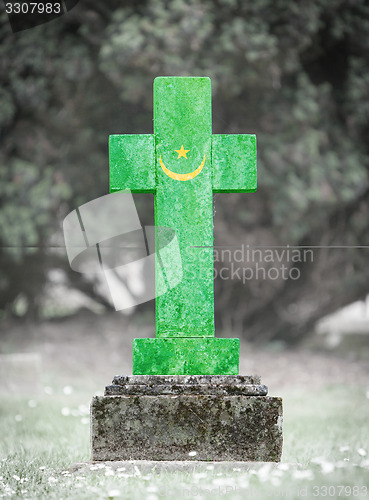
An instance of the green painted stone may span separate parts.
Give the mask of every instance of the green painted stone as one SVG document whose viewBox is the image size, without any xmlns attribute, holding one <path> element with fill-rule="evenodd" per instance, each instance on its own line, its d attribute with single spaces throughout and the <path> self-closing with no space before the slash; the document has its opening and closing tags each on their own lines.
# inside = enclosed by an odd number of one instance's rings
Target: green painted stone
<svg viewBox="0 0 369 500">
<path fill-rule="evenodd" d="M 239 368 L 239 339 L 217 338 L 163 338 L 159 339 L 134 339 L 133 344 L 133 375 L 191 375 L 195 374 L 208 375 L 237 375 Z"/>
<path fill-rule="evenodd" d="M 133 192 L 155 192 L 156 183 L 155 174 L 154 135 L 144 134 L 146 135 L 109 135 L 109 168 L 110 174 L 109 178 L 110 192 L 115 192 L 124 189 L 129 189 Z"/>
<path fill-rule="evenodd" d="M 213 234 L 213 192 L 253 192 L 256 188 L 256 140 L 254 135 L 212 135 L 211 114 L 211 83 L 209 78 L 189 77 L 159 77 L 154 80 L 154 135 L 123 136 L 115 135 L 110 137 L 110 191 L 128 188 L 135 192 L 151 192 L 155 194 L 155 225 L 173 228 L 176 232 L 181 255 L 183 278 L 179 285 L 169 290 L 165 295 L 159 296 L 163 285 L 160 280 L 163 267 L 169 269 L 179 265 L 176 253 L 167 252 L 164 263 L 156 261 L 156 339 L 148 339 L 147 343 L 139 341 L 134 351 L 133 374 L 233 374 L 238 367 L 238 339 L 228 339 L 223 343 L 214 342 Z M 162 248 L 159 234 L 156 239 L 156 246 Z M 237 351 L 237 363 L 233 362 Z M 190 347 L 198 343 L 198 348 Z M 171 339 L 175 342 L 162 342 Z"/>
<path fill-rule="evenodd" d="M 154 80 L 154 133 L 156 140 L 157 162 L 157 184 L 155 200 L 155 225 L 175 228 L 181 252 L 183 275 L 181 283 L 156 300 L 156 337 L 215 337 L 214 319 L 213 254 L 212 248 L 191 248 L 195 246 L 213 246 L 213 203 L 211 157 L 211 86 L 209 78 L 174 78 L 161 77 Z M 205 159 L 205 163 L 200 174 L 191 180 L 181 181 L 170 178 L 162 169 L 159 158 L 170 171 L 183 174 L 196 170 Z M 185 156 L 178 158 L 182 144 L 188 152 Z"/>
<path fill-rule="evenodd" d="M 234 192 L 253 192 L 257 190 L 256 147 L 256 135 L 249 135 L 213 135 L 212 140 L 213 188 L 214 192 L 223 192 L 227 193 Z"/>
</svg>

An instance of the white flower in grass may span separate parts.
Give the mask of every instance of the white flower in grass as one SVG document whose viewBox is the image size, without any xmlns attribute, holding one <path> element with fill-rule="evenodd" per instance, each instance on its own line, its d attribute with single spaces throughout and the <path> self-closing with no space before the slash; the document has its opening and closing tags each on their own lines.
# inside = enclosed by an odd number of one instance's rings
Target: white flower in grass
<svg viewBox="0 0 369 500">
<path fill-rule="evenodd" d="M 248 488 L 249 486 L 249 477 L 247 475 L 243 475 L 238 477 L 238 486 L 242 488 Z"/>
<path fill-rule="evenodd" d="M 328 474 L 334 471 L 335 467 L 335 464 L 330 462 L 323 462 L 325 463 L 321 463 L 321 470 L 323 474 Z"/>
<path fill-rule="evenodd" d="M 105 472 L 105 476 L 114 476 L 114 471 L 110 468 L 106 468 Z"/>
<path fill-rule="evenodd" d="M 270 479 L 271 484 L 276 487 L 280 486 L 281 482 L 280 478 L 272 476 Z"/>
<path fill-rule="evenodd" d="M 16 422 L 19 422 L 23 420 L 21 419 L 23 419 L 21 415 L 17 414 L 16 416 L 15 414 L 15 418 L 14 416 Z"/>
<path fill-rule="evenodd" d="M 197 472 L 199 473 L 194 473 L 192 474 L 192 478 L 197 482 L 201 479 L 205 478 L 208 475 L 204 472 Z"/>
<path fill-rule="evenodd" d="M 284 475 L 284 471 L 283 471 L 279 469 L 275 468 L 273 471 L 273 477 L 282 477 Z"/>
<path fill-rule="evenodd" d="M 116 490 L 110 490 L 108 493 L 108 497 L 111 498 L 115 498 L 121 495 L 120 490 L 114 489 Z"/>
<path fill-rule="evenodd" d="M 312 471 L 308 469 L 309 470 L 297 470 L 293 472 L 293 478 L 296 479 L 306 479 L 311 480 L 315 477 L 314 476 Z"/>
<path fill-rule="evenodd" d="M 209 465 L 205 468 L 208 470 L 214 470 L 214 465 Z"/>
<path fill-rule="evenodd" d="M 340 468 L 345 468 L 347 467 L 347 463 L 345 458 L 344 460 L 341 460 L 337 462 L 335 462 L 335 467 L 339 469 Z"/>
<path fill-rule="evenodd" d="M 92 486 L 87 485 L 87 489 L 92 492 L 97 494 L 98 493 L 101 491 L 97 488 L 98 487 Z"/>
<path fill-rule="evenodd" d="M 151 493 L 155 493 L 159 490 L 158 489 L 155 485 L 150 485 L 152 486 L 148 486 L 146 489 L 147 492 Z"/>
<path fill-rule="evenodd" d="M 340 452 L 345 452 L 349 451 L 349 446 L 348 446 L 344 445 L 346 446 L 341 446 L 339 449 Z"/>
<path fill-rule="evenodd" d="M 146 500 L 158 500 L 158 496 L 154 494 L 149 494 L 146 498 Z"/>
<path fill-rule="evenodd" d="M 117 472 L 122 472 L 126 470 L 126 468 L 124 467 L 119 467 L 118 469 L 117 467 Z"/>
<path fill-rule="evenodd" d="M 16 481 L 20 481 L 20 477 L 16 475 L 13 475 L 13 477 Z"/>
<path fill-rule="evenodd" d="M 80 405 L 79 404 L 78 409 L 81 415 L 89 415 L 90 411 L 89 407 L 85 405 Z"/>
<path fill-rule="evenodd" d="M 63 407 L 61 411 L 61 414 L 64 416 L 69 416 L 71 412 L 70 410 L 71 409 L 67 407 Z"/>
<path fill-rule="evenodd" d="M 42 471 L 46 469 L 46 466 L 40 466 L 39 469 L 40 470 Z"/>
<path fill-rule="evenodd" d="M 31 408 L 35 408 L 37 406 L 37 402 L 34 400 L 29 400 L 28 402 L 28 406 Z"/>
<path fill-rule="evenodd" d="M 195 451 L 191 451 L 187 454 L 191 457 L 193 457 L 197 455 L 197 452 Z"/>
<path fill-rule="evenodd" d="M 220 478 L 213 478 L 212 483 L 214 485 L 221 487 L 229 486 L 233 486 L 235 482 L 234 478 L 232 477 L 224 477 Z"/>
<path fill-rule="evenodd" d="M 81 423 L 84 425 L 88 425 L 90 423 L 90 419 L 87 417 L 82 417 L 81 419 Z"/>
<path fill-rule="evenodd" d="M 311 462 L 315 464 L 321 464 L 327 461 L 326 460 L 326 459 L 327 458 L 319 456 L 321 457 L 315 457 L 311 459 Z"/>
<path fill-rule="evenodd" d="M 362 448 L 359 448 L 357 451 L 360 456 L 366 456 L 367 454 L 366 450 Z"/>
<path fill-rule="evenodd" d="M 71 395 L 73 392 L 73 387 L 69 386 L 65 386 L 63 389 L 63 393 L 66 395 Z"/>
<path fill-rule="evenodd" d="M 48 478 L 48 480 L 49 484 L 53 484 L 57 482 L 58 481 L 55 477 L 51 476 Z"/>
<path fill-rule="evenodd" d="M 264 482 L 268 480 L 270 477 L 271 471 L 271 467 L 273 467 L 269 464 L 266 464 L 262 466 L 257 470 L 257 474 L 260 480 Z"/>
<path fill-rule="evenodd" d="M 369 389 L 366 393 L 366 398 L 369 399 Z"/>
</svg>

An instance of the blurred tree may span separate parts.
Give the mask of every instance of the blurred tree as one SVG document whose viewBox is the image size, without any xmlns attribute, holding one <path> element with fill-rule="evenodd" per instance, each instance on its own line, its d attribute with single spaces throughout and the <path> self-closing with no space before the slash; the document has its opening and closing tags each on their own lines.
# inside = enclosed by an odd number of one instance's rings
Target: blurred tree
<svg viewBox="0 0 369 500">
<path fill-rule="evenodd" d="M 39 246 L 31 253 L 24 250 L 4 249 L 1 256 L 0 308 L 8 307 L 21 292 L 28 297 L 29 312 L 37 310 L 37 301 L 50 266 L 65 266 L 65 259 L 47 258 L 45 247 L 55 227 L 55 221 L 77 205 L 107 192 L 107 138 L 109 133 L 149 133 L 152 116 L 152 79 L 158 75 L 207 75 L 212 78 L 214 133 L 257 133 L 259 147 L 259 190 L 255 195 L 216 195 L 215 240 L 218 245 L 274 246 L 279 245 L 347 246 L 368 245 L 369 145 L 369 8 L 365 0 L 311 0 L 304 2 L 261 0 L 252 3 L 239 0 L 194 0 L 108 1 L 101 4 L 86 0 L 61 19 L 13 36 L 2 16 L 0 119 L 2 147 L 0 238 L 3 246 Z M 319 317 L 367 294 L 369 286 L 368 249 L 342 248 L 315 249 L 313 262 L 285 263 L 299 269 L 300 280 L 249 280 L 245 283 L 215 280 L 217 325 L 255 340 L 282 339 L 292 342 L 308 332 Z M 85 283 L 85 292 L 93 294 L 93 288 Z M 226 266 L 226 262 L 216 262 L 217 268 Z"/>
</svg>

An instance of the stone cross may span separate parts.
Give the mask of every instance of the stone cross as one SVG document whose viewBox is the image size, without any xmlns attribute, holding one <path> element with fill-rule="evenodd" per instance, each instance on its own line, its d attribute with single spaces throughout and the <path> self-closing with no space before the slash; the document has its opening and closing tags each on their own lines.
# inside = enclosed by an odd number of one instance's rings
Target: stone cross
<svg viewBox="0 0 369 500">
<path fill-rule="evenodd" d="M 183 269 L 183 278 L 180 284 L 163 295 L 156 298 L 156 339 L 135 339 L 133 347 L 133 374 L 158 375 L 184 375 L 188 374 L 217 375 L 238 374 L 239 348 L 239 339 L 215 338 L 214 317 L 213 250 L 213 193 L 252 192 L 256 190 L 256 135 L 213 135 L 211 113 L 211 83 L 208 77 L 157 77 L 154 82 L 154 133 L 142 135 L 111 135 L 109 141 L 110 193 L 129 188 L 134 193 L 153 193 L 155 197 L 155 225 L 173 228 L 178 239 Z M 170 265 L 178 265 L 176 261 L 168 255 Z"/>
</svg>

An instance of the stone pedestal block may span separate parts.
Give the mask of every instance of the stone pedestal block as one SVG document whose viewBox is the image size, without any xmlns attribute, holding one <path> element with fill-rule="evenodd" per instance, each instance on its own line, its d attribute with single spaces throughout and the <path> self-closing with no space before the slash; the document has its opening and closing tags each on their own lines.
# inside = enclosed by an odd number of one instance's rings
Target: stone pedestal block
<svg viewBox="0 0 369 500">
<path fill-rule="evenodd" d="M 280 461 L 282 449 L 282 402 L 281 398 L 267 396 L 267 387 L 260 384 L 260 378 L 255 376 L 225 375 L 185 375 L 173 376 L 137 375 L 115 377 L 112 385 L 106 387 L 105 395 L 93 399 L 91 405 L 91 431 L 92 459 L 96 461 L 119 460 L 187 460 L 193 455 L 196 460 L 211 461 Z"/>
</svg>

